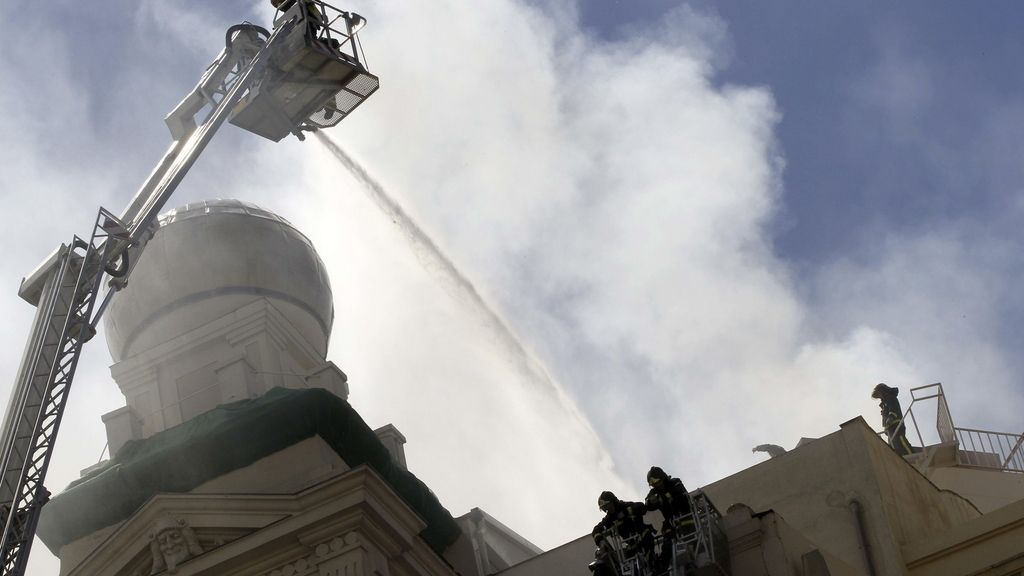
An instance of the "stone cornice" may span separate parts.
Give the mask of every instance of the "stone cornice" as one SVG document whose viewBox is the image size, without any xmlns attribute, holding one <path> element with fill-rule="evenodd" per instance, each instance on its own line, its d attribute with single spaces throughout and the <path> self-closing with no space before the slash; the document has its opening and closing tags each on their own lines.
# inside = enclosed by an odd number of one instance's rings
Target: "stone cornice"
<svg viewBox="0 0 1024 576">
<path fill-rule="evenodd" d="M 66 576 L 82 576 L 98 574 L 116 574 L 148 548 L 150 527 L 162 516 L 170 515 L 184 520 L 201 535 L 206 530 L 241 529 L 251 531 L 248 535 L 223 545 L 185 563 L 178 568 L 178 575 L 250 575 L 272 570 L 282 563 L 282 558 L 292 562 L 323 551 L 322 545 L 338 538 L 351 544 L 348 534 L 356 532 L 388 557 L 410 556 L 400 563 L 422 565 L 428 574 L 450 574 L 447 565 L 416 536 L 426 525 L 374 470 L 361 466 L 293 495 L 183 494 L 160 494 L 153 498 L 119 527 L 79 565 Z"/>
<path fill-rule="evenodd" d="M 948 558 L 961 554 L 969 555 L 972 548 L 983 549 L 987 545 L 1008 548 L 1016 545 L 1018 550 L 1024 533 L 1024 499 L 952 528 L 946 532 L 928 540 L 916 542 L 903 546 L 902 550 L 908 568 L 916 568 L 925 566 L 931 563 L 939 563 Z M 1013 543 L 1007 546 L 1003 539 Z"/>
<path fill-rule="evenodd" d="M 240 345 L 246 340 L 260 334 L 265 334 L 280 347 L 294 345 L 303 353 L 312 358 L 321 358 L 316 350 L 272 303 L 264 297 L 247 305 L 173 339 L 121 361 L 110 368 L 112 376 L 126 396 L 134 389 L 152 382 L 156 379 L 157 367 L 164 362 L 223 338 L 232 345 Z"/>
</svg>

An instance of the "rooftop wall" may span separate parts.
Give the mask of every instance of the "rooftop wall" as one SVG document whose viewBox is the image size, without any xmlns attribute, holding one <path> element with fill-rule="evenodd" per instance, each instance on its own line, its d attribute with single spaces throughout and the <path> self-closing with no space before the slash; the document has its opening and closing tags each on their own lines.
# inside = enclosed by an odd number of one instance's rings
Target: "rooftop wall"
<svg viewBox="0 0 1024 576">
<path fill-rule="evenodd" d="M 986 514 L 982 517 L 958 526 L 944 534 L 905 547 L 903 552 L 907 560 L 909 573 L 913 576 L 945 576 L 951 574 L 968 574 L 980 576 L 1000 576 L 1010 574 L 1019 574 L 1024 567 L 1024 556 L 1021 552 L 1024 539 L 1024 499 Z"/>
<path fill-rule="evenodd" d="M 968 500 L 955 492 L 939 488 L 906 462 L 883 442 L 865 425 L 850 429 L 864 436 L 864 444 L 871 458 L 886 517 L 896 543 L 901 546 L 933 537 L 981 515 L 977 508 Z"/>
<path fill-rule="evenodd" d="M 588 565 L 594 558 L 595 545 L 592 536 L 588 534 L 500 572 L 500 576 L 587 576 L 591 574 Z"/>
<path fill-rule="evenodd" d="M 925 472 L 929 479 L 938 486 L 951 490 L 970 500 L 981 512 L 986 514 L 1007 505 L 1024 499 L 1024 474 L 957 467 L 936 467 Z"/>
<path fill-rule="evenodd" d="M 854 568 L 868 572 L 869 554 L 877 574 L 899 574 L 905 570 L 900 547 L 911 541 L 942 532 L 950 527 L 981 515 L 970 503 L 953 493 L 940 490 L 890 449 L 860 417 L 842 425 L 839 431 L 707 486 L 704 490 L 721 511 L 742 502 L 758 513 L 772 509 L 784 517 L 788 523 L 820 547 Z M 859 503 L 867 540 L 862 546 L 854 503 Z"/>
</svg>

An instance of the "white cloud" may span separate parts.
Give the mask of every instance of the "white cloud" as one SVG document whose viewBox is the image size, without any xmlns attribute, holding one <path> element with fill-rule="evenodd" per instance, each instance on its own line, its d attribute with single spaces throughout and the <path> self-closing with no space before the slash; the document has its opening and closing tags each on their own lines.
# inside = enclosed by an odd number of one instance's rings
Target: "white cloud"
<svg viewBox="0 0 1024 576">
<path fill-rule="evenodd" d="M 954 417 L 960 426 L 1013 431 L 1018 424 L 1023 402 L 1013 388 L 1017 380 L 1016 368 L 1003 350 L 999 331 L 1005 309 L 1016 296 L 1005 292 L 1018 279 L 1012 265 L 1015 257 L 1004 241 L 964 223 L 950 222 L 948 226 L 912 235 L 895 232 L 880 238 L 877 255 L 865 262 L 843 260 L 823 269 L 818 277 L 822 325 L 841 326 L 855 322 L 865 326 L 884 327 L 900 345 L 900 355 L 907 364 L 918 368 L 917 384 L 945 381 Z"/>
</svg>

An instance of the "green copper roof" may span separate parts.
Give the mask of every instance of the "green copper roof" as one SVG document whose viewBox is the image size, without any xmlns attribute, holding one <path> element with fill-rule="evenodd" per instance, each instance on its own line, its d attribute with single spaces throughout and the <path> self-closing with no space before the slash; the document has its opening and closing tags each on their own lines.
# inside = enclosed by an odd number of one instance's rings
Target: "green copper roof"
<svg viewBox="0 0 1024 576">
<path fill-rule="evenodd" d="M 73 483 L 43 508 L 37 533 L 50 550 L 56 553 L 65 544 L 126 519 L 157 493 L 185 493 L 214 478 L 243 467 L 317 434 L 352 468 L 364 464 L 373 468 L 428 525 L 419 535 L 439 554 L 458 537 L 460 531 L 454 519 L 422 481 L 396 464 L 386 448 L 353 408 L 344 400 L 323 389 L 296 390 L 275 388 L 259 398 L 222 405 L 179 425 L 148 438 L 127 443 L 106 466 Z"/>
</svg>

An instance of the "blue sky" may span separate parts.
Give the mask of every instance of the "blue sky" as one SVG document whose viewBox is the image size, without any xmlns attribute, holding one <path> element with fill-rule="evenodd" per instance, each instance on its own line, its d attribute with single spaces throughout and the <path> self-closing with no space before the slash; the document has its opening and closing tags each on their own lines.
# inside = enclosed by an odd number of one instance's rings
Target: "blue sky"
<svg viewBox="0 0 1024 576">
<path fill-rule="evenodd" d="M 1020 232 L 1024 103 L 1018 69 L 1022 42 L 1013 27 L 1023 9 L 1011 4 L 863 3 L 837 8 L 794 3 L 558 2 L 500 0 L 416 2 L 355 0 L 347 5 L 370 20 L 362 39 L 383 89 L 330 134 L 374 174 L 463 271 L 554 376 L 555 393 L 523 372 L 457 287 L 414 250 L 315 141 L 270 143 L 228 126 L 217 137 L 170 203 L 224 196 L 252 201 L 287 217 L 312 239 L 331 273 L 337 314 L 329 357 L 351 376 L 353 404 L 373 426 L 393 421 L 409 439 L 409 463 L 457 514 L 478 505 L 545 547 L 589 530 L 600 485 L 639 491 L 645 469 L 655 463 L 697 487 L 760 461 L 749 448 L 765 441 L 791 447 L 803 436 L 821 436 L 857 414 L 879 426 L 869 390 L 879 381 L 906 388 L 944 381 L 959 425 L 1019 432 L 1022 405 Z M 14 293 L 18 281 L 61 241 L 86 232 L 100 204 L 119 212 L 170 143 L 161 118 L 188 92 L 222 45 L 225 28 L 238 20 L 268 21 L 265 2 L 115 2 L 102 10 L 73 1 L 43 4 L 0 22 L 0 147 L 0 194 L 11 212 L 9 236 L 18 240 L 0 269 L 9 296 L 0 305 L 9 322 L 2 334 L 0 385 L 12 381 L 32 312 Z M 60 488 L 99 457 L 104 440 L 99 416 L 125 402 L 108 375 L 109 356 L 98 338 L 84 356 L 64 427 L 49 484 Z M 559 502 L 566 522 L 555 528 L 547 521 L 550 502 Z M 542 506 L 530 507 L 499 496 L 511 490 Z M 465 485 L 462 469 L 477 471 L 489 480 Z M 588 477 L 587 489 L 551 480 Z M 452 417 L 443 428 L 433 415 L 442 408 Z"/>
</svg>

